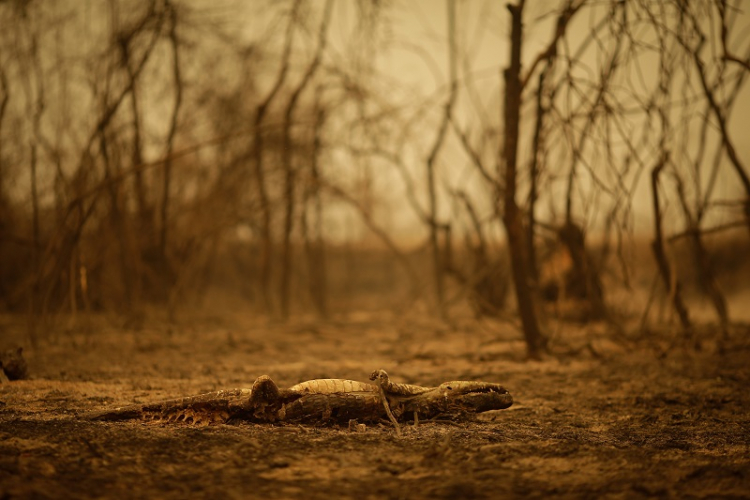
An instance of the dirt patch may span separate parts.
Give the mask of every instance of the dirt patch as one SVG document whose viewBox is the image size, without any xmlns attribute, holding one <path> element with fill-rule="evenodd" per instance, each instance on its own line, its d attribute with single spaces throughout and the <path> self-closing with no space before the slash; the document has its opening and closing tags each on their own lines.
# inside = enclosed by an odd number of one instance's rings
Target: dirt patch
<svg viewBox="0 0 750 500">
<path fill-rule="evenodd" d="M 559 355 L 527 363 L 518 333 L 503 323 L 467 321 L 450 327 L 421 318 L 379 320 L 377 315 L 362 314 L 325 323 L 299 321 L 285 326 L 252 319 L 192 322 L 184 326 L 157 325 L 134 332 L 106 322 L 59 329 L 25 351 L 32 379 L 0 384 L 0 498 L 182 497 L 347 498 L 642 497 L 746 497 L 750 492 L 750 333 L 745 329 L 733 330 L 731 343 L 719 350 L 718 332 L 701 332 L 701 351 L 675 342 L 675 335 L 665 331 L 634 340 L 619 338 L 600 325 L 581 328 L 564 327 L 553 344 Z M 446 423 L 422 422 L 416 427 L 405 425 L 400 439 L 388 423 L 364 428 L 237 424 L 196 427 L 186 425 L 88 422 L 76 417 L 82 412 L 248 385 L 259 375 L 268 373 L 281 387 L 317 377 L 364 379 L 375 368 L 386 368 L 394 381 L 431 385 L 458 379 L 500 382 L 515 396 L 511 409 L 485 413 L 474 422 Z M 17 319 L 1 318 L 6 341 L 19 343 L 25 338 Z"/>
</svg>

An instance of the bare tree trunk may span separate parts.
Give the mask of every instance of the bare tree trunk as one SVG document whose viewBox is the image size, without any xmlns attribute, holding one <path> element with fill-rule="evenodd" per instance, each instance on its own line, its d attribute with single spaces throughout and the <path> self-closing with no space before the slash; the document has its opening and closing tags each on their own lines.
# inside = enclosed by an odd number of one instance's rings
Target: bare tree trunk
<svg viewBox="0 0 750 500">
<path fill-rule="evenodd" d="M 443 259 L 440 249 L 438 233 L 439 229 L 436 218 L 437 204 L 437 200 L 434 176 L 434 166 L 433 162 L 428 161 L 427 166 L 427 179 L 429 199 L 428 216 L 430 221 L 429 228 L 429 239 L 433 262 L 433 276 L 435 287 L 436 300 L 438 311 L 441 317 L 445 317 L 446 313 L 444 306 L 444 302 Z"/>
<path fill-rule="evenodd" d="M 254 125 L 254 170 L 261 215 L 260 228 L 260 247 L 259 258 L 260 280 L 260 292 L 266 312 L 273 315 L 273 303 L 270 290 L 272 273 L 271 260 L 273 245 L 271 226 L 271 212 L 270 201 L 266 186 L 264 159 L 264 121 L 270 105 L 284 83 L 288 72 L 293 39 L 294 27 L 300 0 L 296 0 L 289 18 L 286 34 L 284 51 L 280 68 L 275 81 L 269 93 L 257 108 Z"/>
<path fill-rule="evenodd" d="M 36 138 L 32 138 L 30 149 L 30 192 L 32 204 L 32 255 L 31 259 L 34 276 L 38 277 L 40 274 L 40 257 L 39 253 L 40 245 L 39 212 L 37 181 L 37 149 Z M 36 278 L 32 285 L 29 296 L 30 340 L 32 344 L 36 344 L 36 316 L 39 311 L 38 308 L 39 282 Z"/>
<path fill-rule="evenodd" d="M 130 58 L 127 43 L 122 48 L 125 69 L 131 82 L 132 88 L 130 99 L 132 120 L 133 120 L 132 139 L 131 169 L 134 173 L 132 190 L 135 194 L 136 208 L 134 239 L 134 254 L 132 262 L 134 263 L 133 278 L 133 288 L 140 295 L 143 289 L 144 270 L 142 266 L 145 250 L 156 244 L 156 235 L 154 229 L 153 213 L 149 205 L 142 167 L 143 163 L 142 146 L 141 115 L 139 109 L 139 94 L 135 81 L 136 77 L 130 64 Z"/>
<path fill-rule="evenodd" d="M 712 268 L 700 231 L 696 229 L 691 234 L 691 240 L 699 275 L 699 281 L 701 288 L 709 297 L 713 305 L 719 319 L 725 341 L 729 336 L 729 315 L 726 300 L 719 286 Z"/>
<path fill-rule="evenodd" d="M 447 0 L 448 35 L 449 45 L 450 92 L 444 108 L 444 113 L 438 133 L 426 163 L 426 173 L 429 203 L 428 207 L 429 237 L 433 260 L 433 273 L 435 285 L 437 307 L 440 315 L 445 319 L 447 315 L 445 307 L 443 272 L 445 268 L 439 240 L 439 232 L 441 228 L 437 220 L 437 211 L 438 205 L 435 181 L 435 163 L 445 138 L 457 92 L 456 63 L 455 0 Z"/>
<path fill-rule="evenodd" d="M 160 231 L 159 248 L 166 263 L 166 252 L 169 221 L 168 223 L 172 161 L 172 155 L 180 110 L 182 102 L 183 86 L 181 74 L 177 29 L 178 19 L 174 5 L 168 2 L 167 6 L 169 11 L 169 36 L 172 53 L 172 68 L 175 90 L 175 100 L 168 133 L 166 154 L 163 169 L 162 200 L 160 218 Z"/>
<path fill-rule="evenodd" d="M 320 108 L 319 99 L 316 99 L 315 110 L 315 120 L 312 156 L 310 170 L 310 179 L 305 190 L 304 197 L 305 209 L 301 215 L 301 226 L 309 276 L 309 294 L 315 308 L 320 316 L 324 319 L 328 317 L 327 294 L 327 277 L 325 251 L 325 245 L 323 237 L 323 204 L 320 192 L 320 183 L 319 160 L 322 153 L 322 142 L 321 137 L 326 115 L 325 110 Z M 314 220 L 314 238 L 310 233 L 308 214 L 312 209 Z"/>
<path fill-rule="evenodd" d="M 543 141 L 542 133 L 544 126 L 544 117 L 547 112 L 543 104 L 543 96 L 545 85 L 546 76 L 551 66 L 551 62 L 549 60 L 544 68 L 540 73 L 536 97 L 536 122 L 535 122 L 531 156 L 531 164 L 529 174 L 530 179 L 528 217 L 526 232 L 527 245 L 529 260 L 529 273 L 530 277 L 537 287 L 539 277 L 536 253 L 535 234 L 536 219 L 535 218 L 535 209 L 538 196 L 539 160 L 541 153 L 540 149 Z"/>
<path fill-rule="evenodd" d="M 37 314 L 44 311 L 40 309 L 39 298 L 41 261 L 40 250 L 41 246 L 38 177 L 39 146 L 41 142 L 41 122 L 45 107 L 45 93 L 42 70 L 38 50 L 38 36 L 31 26 L 27 25 L 30 52 L 28 61 L 21 61 L 24 90 L 26 95 L 26 109 L 31 121 L 32 133 L 28 143 L 29 153 L 29 185 L 32 210 L 32 238 L 31 261 L 32 268 L 35 278 L 29 291 L 29 338 L 33 345 L 36 341 L 36 332 Z"/>
<path fill-rule="evenodd" d="M 694 218 L 689 208 L 682 180 L 677 176 L 677 187 L 679 200 L 687 226 L 686 233 L 690 240 L 698 273 L 698 279 L 700 288 L 711 300 L 720 322 L 724 338 L 728 338 L 729 318 L 727 303 L 716 279 L 707 251 L 705 247 L 700 229 L 700 215 Z"/>
<path fill-rule="evenodd" d="M 0 65 L 0 89 L 2 92 L 2 99 L 0 102 L 0 196 L 2 196 L 4 192 L 4 187 L 3 183 L 5 178 L 4 164 L 2 150 L 3 152 L 3 141 L 4 137 L 3 132 L 3 127 L 5 114 L 10 97 L 10 92 L 6 75 L 4 70 Z"/>
<path fill-rule="evenodd" d="M 107 186 L 110 198 L 110 216 L 119 246 L 118 252 L 121 276 L 124 292 L 124 312 L 128 313 L 132 312 L 133 302 L 132 271 L 128 262 L 129 248 L 127 235 L 119 200 L 119 184 L 108 181 Z M 100 132 L 100 149 L 104 164 L 105 180 L 111 179 L 112 175 L 112 169 L 106 136 L 106 132 L 102 129 Z M 71 249 L 71 257 L 73 253 L 73 249 Z"/>
<path fill-rule="evenodd" d="M 286 200 L 282 246 L 282 259 L 280 289 L 281 319 L 287 319 L 289 315 L 291 271 L 291 234 L 293 226 L 295 203 L 295 169 L 293 163 L 293 156 L 294 146 L 292 138 L 293 115 L 300 97 L 313 77 L 319 66 L 326 43 L 327 29 L 331 14 L 333 4 L 332 0 L 327 0 L 319 33 L 318 46 L 314 58 L 299 84 L 293 91 L 286 108 L 285 113 L 283 134 L 282 163 L 285 173 L 284 191 Z"/>
<path fill-rule="evenodd" d="M 652 249 L 657 264 L 657 268 L 671 300 L 673 308 L 677 314 L 681 325 L 686 335 L 690 335 L 692 327 L 688 312 L 682 297 L 682 286 L 676 272 L 671 269 L 664 245 L 662 222 L 663 215 L 661 210 L 659 192 L 659 176 L 669 161 L 669 151 L 667 145 L 667 141 L 670 136 L 670 122 L 667 109 L 670 97 L 669 87 L 672 76 L 672 69 L 665 46 L 660 53 L 659 77 L 657 95 L 662 102 L 655 108 L 660 119 L 661 131 L 659 142 L 659 150 L 661 157 L 651 172 L 652 206 L 654 217 L 654 239 L 652 243 Z"/>
<path fill-rule="evenodd" d="M 291 133 L 293 104 L 297 99 L 291 99 L 286 114 L 284 125 L 282 153 L 282 165 L 284 169 L 284 185 L 285 207 L 282 241 L 281 263 L 279 289 L 280 311 L 282 320 L 286 320 L 289 315 L 291 271 L 291 236 L 295 206 L 295 175 L 293 161 L 293 147 Z"/>
<path fill-rule="evenodd" d="M 130 52 L 127 44 L 122 44 L 122 52 L 123 64 L 130 80 L 131 92 L 131 111 L 133 123 L 133 140 L 132 163 L 134 170 L 134 189 L 136 197 L 138 224 L 138 231 L 148 239 L 148 244 L 154 244 L 156 240 L 153 228 L 153 215 L 148 207 L 148 204 L 141 165 L 143 164 L 142 147 L 141 116 L 139 108 L 139 94 L 135 82 L 137 78 L 130 63 Z"/>
<path fill-rule="evenodd" d="M 519 131 L 521 96 L 522 88 L 520 79 L 522 32 L 522 14 L 525 0 L 520 0 L 517 5 L 507 5 L 511 15 L 511 38 L 510 63 L 504 74 L 505 82 L 503 163 L 505 184 L 503 198 L 504 203 L 503 220 L 506 230 L 511 260 L 513 279 L 519 312 L 523 327 L 529 358 L 538 358 L 546 348 L 546 340 L 537 321 L 535 302 L 530 286 L 525 235 L 523 229 L 523 216 L 516 202 L 517 155 Z"/>
<path fill-rule="evenodd" d="M 98 202 L 98 193 L 91 201 L 88 207 L 84 210 L 83 201 L 80 200 L 70 204 L 61 220 L 61 226 L 55 235 L 51 238 L 44 255 L 45 259 L 40 264 L 39 275 L 35 276 L 35 281 L 40 284 L 39 311 L 48 311 L 49 302 L 59 283 L 58 279 L 65 271 L 73 257 L 74 251 L 78 246 L 84 227 L 94 211 Z M 69 223 L 69 218 L 73 219 L 74 214 L 78 216 Z M 47 286 L 41 287 L 42 282 Z"/>
<path fill-rule="evenodd" d="M 256 185 L 260 208 L 260 242 L 258 267 L 260 272 L 260 293 L 267 313 L 272 314 L 272 301 L 270 296 L 271 262 L 272 243 L 270 201 L 267 193 L 263 160 L 263 144 L 262 117 L 265 113 L 265 108 L 261 106 L 256 113 L 255 127 L 254 156 Z"/>
<path fill-rule="evenodd" d="M 677 276 L 672 273 L 664 247 L 664 243 L 661 220 L 662 216 L 660 206 L 658 188 L 658 178 L 667 161 L 666 152 L 665 155 L 660 161 L 652 170 L 651 176 L 652 198 L 654 218 L 655 237 L 652 243 L 652 248 L 659 272 L 666 289 L 670 295 L 674 309 L 677 313 L 681 324 L 686 333 L 691 331 L 691 324 L 688 312 L 683 301 L 681 291 L 681 284 Z"/>
<path fill-rule="evenodd" d="M 6 237 L 6 233 L 10 228 L 8 227 L 11 222 L 10 215 L 6 210 L 6 187 L 5 183 L 7 174 L 3 153 L 4 139 L 3 127 L 5 114 L 10 97 L 10 93 L 6 74 L 3 67 L 0 65 L 0 91 L 2 94 L 2 100 L 0 100 L 0 241 L 4 241 Z M 0 282 L 0 297 L 5 297 L 8 292 L 4 283 Z M 0 270 L 5 276 L 6 266 L 0 263 Z"/>
<path fill-rule="evenodd" d="M 122 279 L 127 302 L 132 302 L 133 292 L 131 271 L 127 265 L 127 248 L 123 222 L 117 197 L 116 186 L 120 176 L 112 173 L 109 167 L 105 132 L 127 96 L 133 92 L 138 78 L 150 57 L 158 40 L 163 18 L 151 8 L 131 29 L 124 33 L 115 43 L 118 48 L 124 52 L 123 57 L 129 53 L 128 47 L 138 34 L 147 29 L 150 21 L 154 20 L 153 33 L 141 57 L 132 69 L 127 63 L 128 81 L 111 102 L 107 102 L 89 136 L 87 142 L 82 151 L 77 169 L 75 187 L 81 191 L 75 193 L 64 219 L 60 224 L 59 235 L 52 238 L 59 240 L 59 244 L 49 243 L 45 258 L 54 261 L 51 274 L 43 269 L 36 273 L 39 279 L 47 279 L 48 282 L 42 300 L 45 308 L 55 288 L 57 276 L 68 267 L 85 226 L 97 204 L 100 191 L 108 188 L 112 202 L 111 209 L 116 233 L 120 239 Z M 93 149 L 98 140 L 104 158 L 105 178 L 100 185 L 90 192 L 85 192 L 85 180 L 92 165 Z M 73 228 L 67 227 L 65 221 L 75 211 L 80 215 Z M 84 210 L 83 204 L 88 196 L 93 197 L 89 206 Z M 83 290 L 85 300 L 87 291 Z"/>
</svg>

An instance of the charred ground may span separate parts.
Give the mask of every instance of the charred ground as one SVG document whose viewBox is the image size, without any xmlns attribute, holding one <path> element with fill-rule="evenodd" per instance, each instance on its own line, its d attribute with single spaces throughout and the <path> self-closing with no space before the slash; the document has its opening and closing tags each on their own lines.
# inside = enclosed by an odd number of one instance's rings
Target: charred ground
<svg viewBox="0 0 750 500">
<path fill-rule="evenodd" d="M 736 327 L 728 343 L 721 343 L 719 333 L 709 329 L 699 333 L 701 348 L 679 341 L 679 334 L 667 330 L 634 337 L 615 335 L 606 325 L 569 326 L 552 343 L 556 355 L 532 362 L 525 360 L 525 348 L 513 326 L 494 322 L 460 321 L 451 328 L 420 316 L 384 319 L 381 314 L 359 315 L 322 323 L 300 320 L 285 326 L 244 318 L 192 321 L 178 326 L 157 324 L 134 332 L 102 319 L 56 331 L 25 352 L 32 378 L 0 385 L 0 493 L 3 498 L 177 497 L 380 498 L 609 497 L 635 498 L 656 496 L 741 498 L 750 494 L 750 367 L 750 331 Z M 282 386 L 318 377 L 365 379 L 372 370 L 383 367 L 398 381 L 433 385 L 451 379 L 482 380 L 504 383 L 517 401 L 511 409 L 483 414 L 476 422 L 421 422 L 418 427 L 405 426 L 399 439 L 387 422 L 358 433 L 345 427 L 278 426 L 245 424 L 198 427 L 159 424 L 86 422 L 76 417 L 81 412 L 247 385 L 259 375 L 268 374 Z M 3 317 L 4 340 L 23 340 L 22 323 Z"/>
</svg>

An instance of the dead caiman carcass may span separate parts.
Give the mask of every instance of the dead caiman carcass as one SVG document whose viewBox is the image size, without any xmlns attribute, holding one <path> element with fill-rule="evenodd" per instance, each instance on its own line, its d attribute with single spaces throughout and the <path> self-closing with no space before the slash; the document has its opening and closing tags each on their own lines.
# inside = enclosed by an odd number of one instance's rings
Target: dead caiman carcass
<svg viewBox="0 0 750 500">
<path fill-rule="evenodd" d="M 250 389 L 225 390 L 184 398 L 122 407 L 83 415 L 86 419 L 107 421 L 137 419 L 149 421 L 182 422 L 197 424 L 224 423 L 239 420 L 260 423 L 285 422 L 307 424 L 345 423 L 355 420 L 362 423 L 374 423 L 389 417 L 395 426 L 399 421 L 424 420 L 439 418 L 457 419 L 473 414 L 494 410 L 506 409 L 512 405 L 512 396 L 501 386 L 495 383 L 463 381 L 447 382 L 435 387 L 424 387 L 413 385 L 392 383 L 384 370 L 377 370 L 370 377 L 374 384 L 340 379 L 319 379 L 302 382 L 287 389 L 281 389 L 266 375 L 259 377 Z"/>
</svg>

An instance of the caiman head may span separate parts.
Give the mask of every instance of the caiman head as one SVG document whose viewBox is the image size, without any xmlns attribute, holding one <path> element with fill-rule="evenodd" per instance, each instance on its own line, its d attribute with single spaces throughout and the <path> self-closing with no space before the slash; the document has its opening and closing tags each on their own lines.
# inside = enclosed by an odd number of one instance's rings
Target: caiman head
<svg viewBox="0 0 750 500">
<path fill-rule="evenodd" d="M 480 413 L 492 410 L 500 410 L 508 408 L 513 404 L 513 399 L 510 393 L 498 384 L 484 382 L 454 381 L 444 383 L 426 392 L 411 396 L 389 395 L 389 401 L 391 409 L 397 418 L 409 419 L 413 416 L 427 419 L 443 417 L 449 419 L 459 417 L 463 415 Z"/>
<path fill-rule="evenodd" d="M 513 403 L 513 399 L 510 393 L 498 384 L 483 382 L 461 381 L 445 382 L 436 388 L 438 399 L 444 399 L 442 403 L 446 405 L 446 411 L 453 412 L 481 413 L 492 410 L 499 410 L 509 408 Z"/>
</svg>

